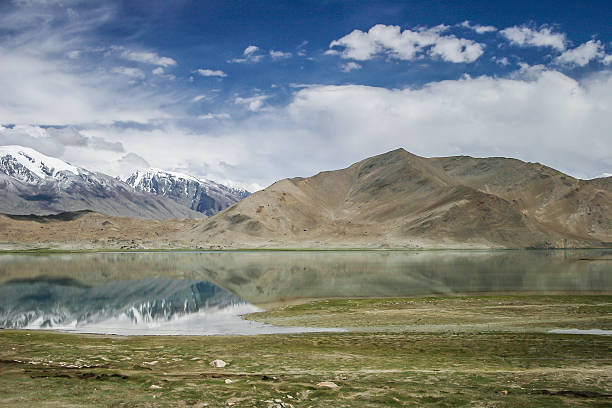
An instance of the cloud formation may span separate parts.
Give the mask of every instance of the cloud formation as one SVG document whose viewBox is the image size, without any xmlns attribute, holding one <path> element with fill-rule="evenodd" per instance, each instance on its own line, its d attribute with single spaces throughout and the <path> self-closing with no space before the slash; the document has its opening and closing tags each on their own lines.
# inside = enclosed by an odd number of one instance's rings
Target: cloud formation
<svg viewBox="0 0 612 408">
<path fill-rule="evenodd" d="M 363 67 L 359 64 L 353 61 L 350 61 L 346 63 L 341 65 L 341 70 L 344 72 L 349 72 L 354 70 L 358 70 L 362 68 Z"/>
<path fill-rule="evenodd" d="M 483 34 L 491 32 L 496 32 L 497 28 L 493 26 L 489 25 L 484 25 L 472 24 L 467 20 L 463 22 L 458 26 L 472 30 L 479 34 Z"/>
<path fill-rule="evenodd" d="M 603 58 L 605 55 L 601 41 L 591 40 L 575 48 L 567 50 L 555 59 L 555 62 L 563 64 L 573 65 L 581 67 L 587 65 L 590 61 Z"/>
<path fill-rule="evenodd" d="M 274 50 L 270 50 L 269 53 L 270 57 L 274 60 L 284 59 L 292 57 L 292 53 L 288 52 L 278 51 Z"/>
<path fill-rule="evenodd" d="M 58 126 L 129 122 L 145 123 L 169 117 L 160 107 L 171 105 L 173 98 L 160 92 L 154 93 L 139 86 L 146 76 L 139 68 L 123 66 L 125 59 L 120 56 L 126 49 L 98 43 L 91 33 L 111 20 L 115 12 L 109 5 L 93 5 L 80 10 L 77 14 L 68 12 L 64 2 L 44 2 L 33 4 L 23 2 L 6 8 L 0 16 L 0 26 L 5 34 L 0 39 L 0 124 L 40 124 Z M 164 64 L 170 63 L 153 53 Z"/>
<path fill-rule="evenodd" d="M 539 29 L 533 29 L 527 26 L 513 26 L 500 31 L 500 34 L 508 40 L 511 44 L 522 47 L 532 46 L 535 47 L 550 47 L 560 51 L 564 51 L 566 47 L 566 35 L 563 33 L 554 33 L 551 28 L 547 26 L 543 26 Z"/>
<path fill-rule="evenodd" d="M 400 147 L 423 156 L 469 155 L 513 157 L 528 161 L 536 161 L 586 179 L 612 170 L 612 147 L 609 142 L 609 130 L 612 126 L 612 72 L 599 72 L 578 81 L 556 70 L 525 65 L 508 78 L 488 76 L 431 82 L 423 86 L 392 89 L 360 85 L 315 85 L 297 88 L 288 104 L 275 107 L 258 105 L 265 96 L 236 99 L 236 103 L 255 109 L 255 114 L 242 119 L 234 118 L 230 121 L 206 120 L 207 130 L 196 133 L 184 128 L 144 130 L 114 129 L 112 133 L 123 140 L 127 151 L 136 151 L 155 167 L 173 169 L 221 181 L 241 181 L 243 186 L 266 186 L 281 178 L 313 175 L 320 171 L 341 168 L 366 157 Z M 165 134 L 173 134 L 171 146 Z M 219 165 L 222 161 L 232 166 Z"/>
<path fill-rule="evenodd" d="M 201 76 L 208 77 L 218 77 L 222 78 L 227 77 L 227 75 L 224 71 L 220 70 L 202 69 L 198 69 L 197 71 Z"/>
<path fill-rule="evenodd" d="M 204 119 L 202 120 L 213 119 L 229 119 L 231 116 L 227 113 L 209 113 L 211 112 L 207 113 L 208 114 L 198 116 L 198 119 Z"/>
<path fill-rule="evenodd" d="M 67 148 L 74 148 L 121 153 L 125 151 L 122 143 L 117 141 L 111 141 L 99 136 L 89 136 L 85 135 L 75 128 L 69 127 L 51 127 L 45 128 L 37 126 L 27 125 L 17 125 L 13 127 L 4 127 L 0 126 L 0 145 L 11 145 L 15 144 L 33 148 L 45 154 L 57 157 L 61 157 L 65 152 Z"/>
<path fill-rule="evenodd" d="M 122 10 L 111 3 L 81 6 L 76 14 L 67 12 L 70 1 L 40 2 L 24 8 L 6 7 L 0 21 L 0 78 L 0 144 L 24 144 L 81 166 L 122 176 L 140 166 L 153 166 L 253 188 L 290 176 L 307 176 L 322 170 L 338 168 L 371 155 L 400 147 L 425 156 L 458 154 L 508 156 L 542 162 L 583 178 L 612 172 L 609 131 L 612 127 L 611 73 L 599 64 L 612 64 L 608 39 L 592 40 L 568 50 L 571 40 L 552 26 L 513 26 L 497 34 L 496 28 L 467 21 L 459 24 L 405 29 L 389 25 L 376 25 L 365 31 L 355 30 L 331 43 L 327 52 L 342 58 L 324 58 L 317 52 L 336 37 L 314 37 L 296 47 L 284 41 L 274 45 L 292 53 L 251 45 L 232 43 L 238 57 L 227 62 L 244 62 L 226 75 L 227 48 L 201 47 L 216 52 L 215 59 L 177 49 L 171 59 L 151 45 L 136 47 L 134 35 L 121 45 L 121 38 L 100 35 Z M 287 60 L 282 72 L 275 60 L 304 54 L 307 45 L 310 57 Z M 515 56 L 516 47 L 544 47 L 543 52 L 526 51 Z M 449 62 L 438 71 L 431 68 L 431 59 Z M 188 61 L 210 61 L 200 71 Z M 199 75 L 225 80 L 189 81 Z M 474 65 L 453 65 L 476 61 Z M 338 70 L 354 73 L 343 76 Z"/>
<path fill-rule="evenodd" d="M 173 66 L 177 65 L 176 61 L 172 58 L 159 56 L 156 52 L 144 51 L 139 52 L 126 50 L 119 55 L 124 59 L 132 61 L 146 64 L 157 65 L 162 67 L 166 67 Z"/>
<path fill-rule="evenodd" d="M 236 97 L 234 101 L 235 104 L 243 105 L 247 105 L 248 109 L 253 112 L 256 112 L 262 109 L 265 100 L 271 97 L 268 95 L 257 95 L 259 96 L 247 97 L 249 98 Z"/>
<path fill-rule="evenodd" d="M 259 62 L 264 58 L 264 54 L 259 54 L 260 48 L 254 45 L 248 45 L 243 52 L 243 57 L 239 58 L 234 58 L 226 62 L 230 63 L 255 63 Z"/>
<path fill-rule="evenodd" d="M 429 28 L 418 28 L 414 30 L 406 29 L 402 31 L 399 26 L 377 24 L 366 32 L 355 30 L 341 38 L 330 43 L 331 54 L 339 53 L 342 58 L 360 61 L 369 60 L 379 55 L 384 55 L 390 58 L 402 60 L 413 60 L 425 54 L 436 57 L 448 62 L 459 63 L 467 63 L 475 61 L 483 54 L 484 45 L 465 38 L 458 38 L 454 35 L 441 35 L 449 27 L 442 25 Z M 340 48 L 340 51 L 334 48 Z"/>
<path fill-rule="evenodd" d="M 111 72 L 127 76 L 131 78 L 138 79 L 143 79 L 145 78 L 145 74 L 140 69 L 136 68 L 119 66 L 120 67 L 112 67 Z"/>
</svg>

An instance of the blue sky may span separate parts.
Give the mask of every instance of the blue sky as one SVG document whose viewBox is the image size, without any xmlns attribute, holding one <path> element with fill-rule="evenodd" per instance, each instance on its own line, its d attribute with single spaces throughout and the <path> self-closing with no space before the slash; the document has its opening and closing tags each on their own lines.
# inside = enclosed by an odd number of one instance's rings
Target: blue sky
<svg viewBox="0 0 612 408">
<path fill-rule="evenodd" d="M 611 2 L 369 1 L 139 1 L 19 0 L 0 3 L 0 88 L 0 144 L 23 144 L 82 166 L 124 177 L 136 169 L 153 166 L 256 189 L 284 177 L 307 176 L 319 171 L 343 167 L 355 161 L 399 147 L 424 156 L 458 155 L 514 157 L 543 163 L 585 179 L 612 172 L 612 29 L 610 24 Z"/>
</svg>

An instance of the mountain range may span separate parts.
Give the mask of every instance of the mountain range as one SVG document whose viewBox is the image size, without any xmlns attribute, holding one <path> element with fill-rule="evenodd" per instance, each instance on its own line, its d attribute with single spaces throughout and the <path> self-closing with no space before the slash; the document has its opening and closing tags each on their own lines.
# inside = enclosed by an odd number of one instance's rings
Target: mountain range
<svg viewBox="0 0 612 408">
<path fill-rule="evenodd" d="M 157 169 L 149 169 L 137 171 L 126 179 L 126 183 L 139 191 L 169 198 L 193 210 L 210 216 L 236 203 L 250 194 L 247 190 L 228 187 L 209 180 L 201 180 L 189 175 Z"/>
<path fill-rule="evenodd" d="M 426 158 L 399 149 L 366 159 L 340 170 L 322 172 L 312 177 L 284 179 L 243 199 L 232 206 L 206 219 L 165 221 L 155 224 L 89 213 L 72 214 L 68 219 L 18 219 L 0 216 L 0 243 L 47 243 L 66 246 L 167 247 L 291 247 L 298 248 L 361 247 L 406 248 L 435 247 L 554 248 L 612 246 L 612 177 L 580 180 L 540 164 L 505 158 L 474 158 L 465 156 Z M 98 227 L 104 223 L 113 227 L 100 233 Z"/>
<path fill-rule="evenodd" d="M 138 172 L 128 178 L 125 182 L 111 176 L 74 166 L 59 159 L 47 156 L 29 148 L 18 146 L 0 146 L 0 212 L 15 215 L 46 215 L 69 211 L 90 210 L 113 216 L 159 219 L 178 218 L 195 218 L 213 214 L 237 201 L 249 193 L 245 191 L 234 189 L 209 181 L 198 180 L 193 177 L 157 170 Z"/>
<path fill-rule="evenodd" d="M 426 246 L 527 247 L 555 247 L 596 246 L 612 243 L 612 177 L 589 180 L 579 180 L 543 165 L 504 158 L 475 158 L 464 156 L 436 158 L 423 158 L 400 149 L 357 162 L 346 169 L 323 172 L 308 178 L 295 178 L 282 180 L 240 202 L 226 211 L 199 223 L 199 227 L 190 232 L 204 241 L 215 241 L 223 245 L 250 244 L 301 246 L 304 242 L 314 246 L 358 246 L 405 247 Z"/>
</svg>

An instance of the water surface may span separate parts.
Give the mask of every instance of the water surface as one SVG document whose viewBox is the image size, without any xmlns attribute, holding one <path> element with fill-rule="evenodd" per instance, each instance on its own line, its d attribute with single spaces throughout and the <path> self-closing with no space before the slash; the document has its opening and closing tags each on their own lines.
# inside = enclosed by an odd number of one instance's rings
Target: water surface
<svg viewBox="0 0 612 408">
<path fill-rule="evenodd" d="M 612 292 L 612 250 L 548 251 L 291 251 L 108 253 L 35 255 L 27 254 L 0 254 L 0 327 L 63 329 L 84 332 L 130 334 L 250 334 L 304 331 L 304 328 L 281 328 L 243 320 L 240 315 L 260 310 L 267 304 L 304 298 L 339 297 L 441 295 L 480 293 L 607 293 Z"/>
</svg>

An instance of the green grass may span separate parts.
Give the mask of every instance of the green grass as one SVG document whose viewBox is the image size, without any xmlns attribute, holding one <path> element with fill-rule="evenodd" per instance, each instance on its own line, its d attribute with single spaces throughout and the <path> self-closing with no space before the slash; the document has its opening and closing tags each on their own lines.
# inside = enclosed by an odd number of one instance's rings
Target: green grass
<svg viewBox="0 0 612 408">
<path fill-rule="evenodd" d="M 95 336 L 36 331 L 0 330 L 0 406 L 204 406 L 275 407 L 277 400 L 295 407 L 443 407 L 466 406 L 491 407 L 555 407 L 608 406 L 612 397 L 612 337 L 584 335 L 553 335 L 532 330 L 535 321 L 539 325 L 556 324 L 559 315 L 572 314 L 571 318 L 587 326 L 609 321 L 611 296 L 478 296 L 443 298 L 335 299 L 281 308 L 248 317 L 263 321 L 351 327 L 358 331 L 280 335 L 240 336 Z M 466 329 L 482 318 L 508 320 L 504 330 L 484 326 L 474 330 Z M 414 324 L 405 320 L 414 313 L 429 316 L 430 325 Z M 217 357 L 231 363 L 228 367 L 215 369 L 208 364 Z M 316 383 L 333 380 L 340 388 L 336 390 L 317 388 Z M 446 321 L 459 319 L 465 330 L 458 330 Z M 517 318 L 523 319 L 525 326 L 513 330 Z"/>
<path fill-rule="evenodd" d="M 453 334 L 351 333 L 223 337 L 128 337 L 72 335 L 44 332 L 2 331 L 0 336 L 3 346 L 0 376 L 0 400 L 3 406 L 16 406 L 50 404 L 64 406 L 71 405 L 180 406 L 206 402 L 211 406 L 225 406 L 228 402 L 241 400 L 238 406 L 267 406 L 266 400 L 279 399 L 297 406 L 462 406 L 479 402 L 495 406 L 591 406 L 608 401 L 606 395 L 611 394 L 611 341 L 606 337 L 521 334 L 457 335 Z M 337 391 L 316 388 L 319 381 L 334 381 L 341 387 Z M 213 369 L 208 363 L 217 357 L 230 362 L 229 368 Z M 225 379 L 232 379 L 233 384 L 225 384 Z"/>
<path fill-rule="evenodd" d="M 465 296 L 441 297 L 330 299 L 317 301 L 306 304 L 283 307 L 251 315 L 246 318 L 284 326 L 344 327 L 360 330 L 379 331 L 454 331 L 471 332 L 494 331 L 519 332 L 544 332 L 552 328 L 612 329 L 612 295 L 498 295 L 496 296 Z"/>
</svg>

